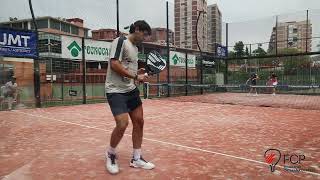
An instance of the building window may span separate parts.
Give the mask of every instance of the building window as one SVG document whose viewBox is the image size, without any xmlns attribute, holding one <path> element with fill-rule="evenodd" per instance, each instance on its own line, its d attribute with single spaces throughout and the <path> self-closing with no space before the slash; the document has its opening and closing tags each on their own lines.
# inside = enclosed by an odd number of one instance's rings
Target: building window
<svg viewBox="0 0 320 180">
<path fill-rule="evenodd" d="M 75 35 L 79 35 L 79 28 L 75 26 L 71 26 L 71 33 Z"/>
<path fill-rule="evenodd" d="M 55 29 L 60 31 L 60 22 L 56 20 L 51 19 L 50 22 L 50 28 Z"/>
<path fill-rule="evenodd" d="M 44 28 L 48 28 L 48 19 L 42 19 L 44 20 L 39 20 L 35 21 L 37 22 L 37 25 L 39 29 Z"/>
<path fill-rule="evenodd" d="M 68 33 L 70 33 L 70 25 L 66 23 L 61 23 L 61 31 Z"/>
<path fill-rule="evenodd" d="M 42 39 L 38 40 L 38 49 L 40 53 L 45 52 L 49 52 L 48 43 L 48 39 Z"/>
<path fill-rule="evenodd" d="M 22 25 L 23 27 L 22 23 L 13 23 L 12 26 L 12 28 L 21 29 L 22 29 Z"/>
<path fill-rule="evenodd" d="M 23 25 L 23 27 L 26 31 L 28 28 L 28 22 L 24 22 Z"/>
<path fill-rule="evenodd" d="M 51 52 L 56 53 L 62 54 L 60 53 L 62 53 L 61 50 L 61 41 L 57 40 L 50 39 L 51 48 Z"/>
<path fill-rule="evenodd" d="M 88 37 L 88 30 L 84 30 L 84 37 Z"/>
<path fill-rule="evenodd" d="M 0 27 L 10 28 L 12 26 L 9 24 L 0 24 Z"/>
</svg>

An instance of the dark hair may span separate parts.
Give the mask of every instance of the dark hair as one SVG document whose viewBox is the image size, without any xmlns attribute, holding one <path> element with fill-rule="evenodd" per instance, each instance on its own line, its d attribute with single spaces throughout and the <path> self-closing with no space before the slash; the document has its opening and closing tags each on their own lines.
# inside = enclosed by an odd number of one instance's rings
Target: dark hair
<svg viewBox="0 0 320 180">
<path fill-rule="evenodd" d="M 151 34 L 151 28 L 147 22 L 143 20 L 139 20 L 134 23 L 130 25 L 130 28 L 129 33 L 134 33 L 136 28 L 138 28 L 140 32 L 141 31 L 147 31 L 150 36 Z"/>
<path fill-rule="evenodd" d="M 251 76 L 251 78 L 254 78 L 258 75 L 256 73 L 252 73 Z"/>
</svg>

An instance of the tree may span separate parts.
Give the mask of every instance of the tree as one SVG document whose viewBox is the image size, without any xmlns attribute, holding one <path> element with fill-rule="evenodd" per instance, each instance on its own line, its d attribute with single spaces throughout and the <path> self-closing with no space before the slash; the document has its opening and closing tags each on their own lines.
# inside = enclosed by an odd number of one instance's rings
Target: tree
<svg viewBox="0 0 320 180">
<path fill-rule="evenodd" d="M 240 41 L 236 43 L 234 47 L 235 55 L 237 57 L 242 57 L 244 54 L 244 45 L 242 41 Z"/>
<path fill-rule="evenodd" d="M 233 51 L 229 51 L 228 53 L 228 57 L 236 57 L 235 52 Z"/>
<path fill-rule="evenodd" d="M 246 50 L 245 55 L 248 56 L 250 55 L 248 47 L 246 45 Z"/>
<path fill-rule="evenodd" d="M 256 56 L 263 56 L 267 55 L 267 53 L 264 49 L 259 46 L 257 49 L 253 50 L 253 54 Z"/>
<path fill-rule="evenodd" d="M 287 56 L 289 57 L 284 57 L 280 59 L 280 63 L 283 65 L 285 73 L 288 74 L 292 74 L 296 73 L 298 69 L 306 69 L 310 68 L 312 62 L 309 56 Z M 299 53 L 299 50 L 295 48 L 284 48 L 286 49 L 281 49 L 279 50 L 279 54 L 294 54 Z"/>
</svg>

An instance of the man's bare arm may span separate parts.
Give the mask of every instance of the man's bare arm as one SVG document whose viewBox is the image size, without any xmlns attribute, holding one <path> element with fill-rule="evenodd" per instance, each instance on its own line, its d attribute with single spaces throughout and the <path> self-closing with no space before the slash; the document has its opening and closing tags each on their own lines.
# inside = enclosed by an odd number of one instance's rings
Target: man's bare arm
<svg viewBox="0 0 320 180">
<path fill-rule="evenodd" d="M 132 78 L 132 79 L 136 78 L 136 74 L 131 74 L 129 71 L 125 69 L 119 60 L 115 59 L 111 59 L 110 63 L 111 67 L 111 69 L 120 75 L 125 77 Z"/>
</svg>

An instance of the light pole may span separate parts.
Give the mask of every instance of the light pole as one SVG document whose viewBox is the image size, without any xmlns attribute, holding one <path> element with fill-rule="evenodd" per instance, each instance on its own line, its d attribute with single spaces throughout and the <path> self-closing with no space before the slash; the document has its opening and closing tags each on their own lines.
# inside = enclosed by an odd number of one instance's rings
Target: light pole
<svg viewBox="0 0 320 180">
<path fill-rule="evenodd" d="M 119 0 L 116 0 L 116 10 L 117 24 L 117 37 L 121 36 L 120 35 L 119 28 Z"/>
<path fill-rule="evenodd" d="M 199 43 L 198 36 L 198 25 L 200 17 L 202 13 L 204 14 L 206 13 L 203 8 L 200 12 L 199 10 L 199 12 L 196 23 L 196 40 L 197 44 L 200 54 L 200 84 L 203 84 L 203 63 L 202 50 Z M 202 86 L 200 90 L 201 94 L 203 94 L 203 90 Z M 202 46 L 204 42 L 203 39 L 203 33 L 202 35 Z"/>
<path fill-rule="evenodd" d="M 44 44 L 48 46 L 48 56 L 50 60 L 50 75 L 51 91 L 51 98 L 53 98 L 53 60 L 52 47 L 60 45 L 57 43 L 51 43 L 51 39 L 49 37 L 48 40 L 48 44 Z"/>
<path fill-rule="evenodd" d="M 34 88 L 35 104 L 37 108 L 40 108 L 41 106 L 41 100 L 40 80 L 40 74 L 39 57 L 39 53 L 38 50 L 36 56 L 34 59 Z M 36 22 L 31 0 L 29 0 L 29 8 L 31 13 L 34 26 L 36 35 L 37 47 L 38 45 L 38 29 L 37 22 Z"/>
</svg>

